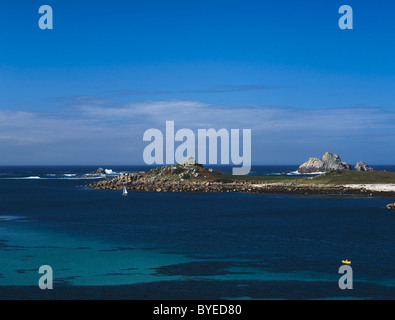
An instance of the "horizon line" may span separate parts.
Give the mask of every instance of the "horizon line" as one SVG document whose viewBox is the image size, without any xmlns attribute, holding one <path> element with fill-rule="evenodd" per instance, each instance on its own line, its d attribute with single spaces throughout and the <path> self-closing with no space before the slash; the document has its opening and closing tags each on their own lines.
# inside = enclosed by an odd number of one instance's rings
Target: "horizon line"
<svg viewBox="0 0 395 320">
<path fill-rule="evenodd" d="M 38 166 L 54 166 L 52 167 L 61 166 L 87 166 L 92 167 L 115 166 L 148 166 L 146 167 L 158 166 L 162 167 L 163 166 L 174 166 L 181 163 L 175 163 L 173 164 L 154 164 L 150 165 L 146 164 L 0 164 L 0 167 L 12 167 L 33 166 L 31 167 Z M 250 164 L 253 166 L 300 166 L 300 164 Z M 233 164 L 203 164 L 201 165 L 208 166 L 236 166 Z M 395 166 L 395 164 L 370 164 L 370 166 Z"/>
</svg>

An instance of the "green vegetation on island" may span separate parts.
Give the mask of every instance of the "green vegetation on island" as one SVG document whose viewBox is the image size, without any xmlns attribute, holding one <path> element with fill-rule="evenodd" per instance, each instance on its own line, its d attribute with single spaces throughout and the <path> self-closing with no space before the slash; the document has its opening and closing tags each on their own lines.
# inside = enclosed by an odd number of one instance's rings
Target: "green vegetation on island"
<svg viewBox="0 0 395 320">
<path fill-rule="evenodd" d="M 309 184 L 336 184 L 340 185 L 353 184 L 395 184 L 395 172 L 381 171 L 358 171 L 343 169 L 345 170 L 335 170 L 309 177 L 303 176 L 293 176 L 289 175 L 275 176 L 256 176 L 252 175 L 244 176 L 236 176 L 226 173 L 218 173 L 218 178 L 227 181 L 247 181 L 266 182 L 270 183 L 275 182 Z"/>
</svg>

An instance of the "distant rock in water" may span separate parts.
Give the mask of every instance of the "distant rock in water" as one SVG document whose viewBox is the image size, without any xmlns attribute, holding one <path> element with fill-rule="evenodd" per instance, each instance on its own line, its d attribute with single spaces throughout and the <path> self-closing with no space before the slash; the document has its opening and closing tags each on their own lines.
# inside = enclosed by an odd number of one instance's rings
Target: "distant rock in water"
<svg viewBox="0 0 395 320">
<path fill-rule="evenodd" d="M 99 168 L 95 171 L 91 173 L 94 174 L 105 174 L 105 172 L 106 174 L 105 169 L 101 168 Z"/>
<path fill-rule="evenodd" d="M 387 209 L 391 210 L 395 210 L 395 203 L 390 203 L 392 204 L 388 204 L 387 207 L 386 205 Z"/>
<path fill-rule="evenodd" d="M 365 162 L 361 161 L 362 162 L 358 162 L 355 167 L 355 170 L 360 171 L 374 171 L 374 169 L 366 164 Z"/>
<path fill-rule="evenodd" d="M 299 167 L 297 171 L 302 174 L 307 173 L 326 172 L 336 170 L 342 170 L 346 169 L 349 170 L 353 170 L 350 164 L 341 161 L 339 155 L 334 154 L 326 152 L 321 159 L 315 157 L 310 159 Z"/>
</svg>

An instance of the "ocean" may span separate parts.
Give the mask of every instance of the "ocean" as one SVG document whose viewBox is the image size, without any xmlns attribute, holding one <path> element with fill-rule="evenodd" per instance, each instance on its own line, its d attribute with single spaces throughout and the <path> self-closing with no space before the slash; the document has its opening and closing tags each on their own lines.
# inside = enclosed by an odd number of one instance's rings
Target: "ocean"
<svg viewBox="0 0 395 320">
<path fill-rule="evenodd" d="M 126 198 L 119 191 L 91 190 L 83 186 L 101 177 L 85 175 L 98 168 L 94 166 L 0 167 L 0 299 L 227 299 L 395 299 L 395 254 L 394 246 L 395 214 L 385 208 L 388 203 L 395 202 L 393 198 L 351 196 L 347 197 L 327 196 L 274 195 L 231 193 L 176 193 L 130 192 Z M 283 175 L 294 174 L 298 166 L 253 166 L 251 174 Z M 338 271 L 344 259 L 350 260 L 353 273 L 353 289 L 340 290 L 338 282 L 341 275 Z M 53 274 L 53 290 L 41 290 L 37 284 L 41 275 L 37 272 L 42 265 L 52 266 Z M 145 166 L 108 166 L 110 176 L 125 172 L 136 172 L 150 169 Z M 377 169 L 395 171 L 395 166 L 373 166 Z M 220 167 L 224 171 L 231 172 L 231 167 Z"/>
</svg>

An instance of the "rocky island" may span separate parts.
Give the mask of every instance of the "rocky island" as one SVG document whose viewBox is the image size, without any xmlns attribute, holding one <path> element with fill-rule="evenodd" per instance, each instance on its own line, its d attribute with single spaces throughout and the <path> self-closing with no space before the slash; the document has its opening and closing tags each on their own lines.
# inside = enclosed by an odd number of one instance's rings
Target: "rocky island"
<svg viewBox="0 0 395 320">
<path fill-rule="evenodd" d="M 251 175 L 243 176 L 235 176 L 229 173 L 222 172 L 208 168 L 198 163 L 192 158 L 188 158 L 184 164 L 160 167 L 144 172 L 124 174 L 112 179 L 102 180 L 85 186 L 90 188 L 110 190 L 122 190 L 124 186 L 130 191 L 173 192 L 237 192 L 271 194 L 297 194 L 340 195 L 395 196 L 395 173 L 383 171 L 372 171 L 366 170 L 362 171 L 352 170 L 340 161 L 340 157 L 329 154 L 322 159 L 324 162 L 317 162 L 321 169 L 337 168 L 316 176 L 255 176 Z M 335 166 L 340 165 L 341 169 Z"/>
</svg>

